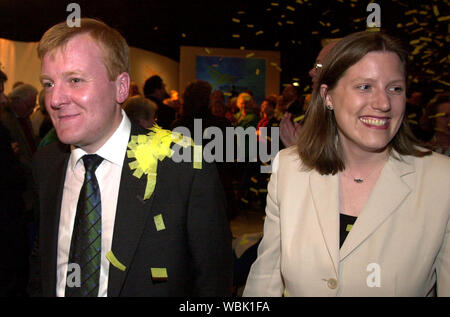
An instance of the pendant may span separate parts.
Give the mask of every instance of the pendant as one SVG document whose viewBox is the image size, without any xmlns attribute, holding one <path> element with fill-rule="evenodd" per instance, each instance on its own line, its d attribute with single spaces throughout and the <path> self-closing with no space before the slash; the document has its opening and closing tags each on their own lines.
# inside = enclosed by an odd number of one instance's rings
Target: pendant
<svg viewBox="0 0 450 317">
<path fill-rule="evenodd" d="M 361 178 L 354 178 L 354 182 L 359 183 L 357 184 L 363 183 L 364 180 Z"/>
</svg>

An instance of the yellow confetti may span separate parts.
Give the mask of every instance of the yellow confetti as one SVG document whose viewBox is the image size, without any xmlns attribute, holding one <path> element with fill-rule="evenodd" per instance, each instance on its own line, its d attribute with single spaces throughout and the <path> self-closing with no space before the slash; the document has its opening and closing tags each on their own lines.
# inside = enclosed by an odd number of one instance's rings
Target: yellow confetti
<svg viewBox="0 0 450 317">
<path fill-rule="evenodd" d="M 256 184 L 257 182 L 258 184 L 258 181 L 255 177 L 251 177 L 251 181 Z"/>
<path fill-rule="evenodd" d="M 240 38 L 240 35 L 238 34 L 233 34 L 232 37 L 235 38 Z"/>
<path fill-rule="evenodd" d="M 250 187 L 250 191 L 254 192 L 257 196 L 259 194 L 258 190 L 252 187 Z"/>
<path fill-rule="evenodd" d="M 418 125 L 418 122 L 415 120 L 408 120 L 407 119 L 408 123 Z"/>
<path fill-rule="evenodd" d="M 289 20 L 290 21 L 286 21 L 287 24 L 292 25 L 294 24 L 294 22 Z"/>
<path fill-rule="evenodd" d="M 256 70 L 256 74 L 257 76 L 260 75 L 260 70 L 258 67 Z"/>
<path fill-rule="evenodd" d="M 431 118 L 429 119 L 434 118 L 442 117 L 446 116 L 446 113 L 445 112 L 440 112 L 442 113 L 436 113 L 438 114 L 428 116 L 428 118 Z"/>
<path fill-rule="evenodd" d="M 252 24 L 247 24 L 247 27 L 250 28 L 254 28 L 254 25 Z"/>
<path fill-rule="evenodd" d="M 443 17 L 439 17 L 437 20 L 438 22 L 442 22 L 450 20 L 450 15 Z"/>
<path fill-rule="evenodd" d="M 291 6 L 289 6 L 289 5 L 285 8 L 291 11 L 295 11 L 295 8 Z"/>
<path fill-rule="evenodd" d="M 404 14 L 407 15 L 415 14 L 419 11 L 415 9 L 414 10 L 410 10 L 405 12 Z"/>
<path fill-rule="evenodd" d="M 304 119 L 304 117 L 306 116 L 303 115 L 299 116 L 293 119 L 293 122 L 298 122 Z"/>
<path fill-rule="evenodd" d="M 154 216 L 154 221 L 157 231 L 165 230 L 166 229 L 165 226 L 163 219 L 162 214 L 158 214 L 157 216 Z"/>
<path fill-rule="evenodd" d="M 248 204 L 248 200 L 247 200 L 243 198 L 239 199 L 246 204 Z"/>
<path fill-rule="evenodd" d="M 331 31 L 332 34 L 336 33 L 340 31 L 340 29 L 335 29 Z"/>
<path fill-rule="evenodd" d="M 236 23 L 240 23 L 240 20 L 236 18 L 232 18 L 232 21 Z"/>
<path fill-rule="evenodd" d="M 439 12 L 437 5 L 433 5 L 433 14 L 434 12 L 435 16 L 439 16 L 440 13 Z"/>
<path fill-rule="evenodd" d="M 163 160 L 167 157 L 171 157 L 173 155 L 173 151 L 170 146 L 173 142 L 182 146 L 186 147 L 194 143 L 192 139 L 184 137 L 180 134 L 163 129 L 156 125 L 150 129 L 147 135 L 132 136 L 128 146 L 127 154 L 128 158 L 135 158 L 135 161 L 129 162 L 129 168 L 134 171 L 133 176 L 140 178 L 145 174 L 148 177 L 143 199 L 145 200 L 150 198 L 155 188 L 158 162 Z"/>
<path fill-rule="evenodd" d="M 409 117 L 407 118 L 411 119 L 416 117 L 418 115 L 415 113 L 413 113 L 407 116 Z"/>
<path fill-rule="evenodd" d="M 253 53 L 249 53 L 244 57 L 248 58 L 252 57 L 256 54 L 252 52 Z"/>
<path fill-rule="evenodd" d="M 210 50 L 207 48 L 204 49 L 207 54 L 210 54 Z"/>
<path fill-rule="evenodd" d="M 151 268 L 151 273 L 152 279 L 158 281 L 162 281 L 167 280 L 168 277 L 167 270 L 166 268 Z"/>
<path fill-rule="evenodd" d="M 271 5 L 274 6 L 279 6 L 279 3 L 275 2 L 272 2 Z"/>
<path fill-rule="evenodd" d="M 261 30 L 257 32 L 256 31 L 255 35 L 259 35 L 264 33 L 265 32 Z"/>
</svg>

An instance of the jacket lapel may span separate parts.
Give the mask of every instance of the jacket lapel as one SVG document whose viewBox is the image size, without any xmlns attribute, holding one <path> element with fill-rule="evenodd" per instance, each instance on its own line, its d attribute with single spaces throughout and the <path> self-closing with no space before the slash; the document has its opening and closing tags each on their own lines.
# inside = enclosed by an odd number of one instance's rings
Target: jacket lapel
<svg viewBox="0 0 450 317">
<path fill-rule="evenodd" d="M 122 169 L 120 186 L 115 219 L 112 244 L 112 251 L 116 259 L 126 267 L 125 271 L 120 270 L 110 265 L 108 281 L 108 296 L 115 297 L 119 296 L 130 265 L 139 242 L 152 204 L 154 195 L 156 192 L 158 185 L 156 185 L 155 190 L 150 199 L 146 200 L 143 199 L 145 189 L 147 181 L 147 177 L 145 174 L 139 179 L 133 175 L 133 172 L 128 165 L 135 159 L 130 159 L 125 155 L 124 161 Z M 148 131 L 138 131 L 133 125 L 131 135 L 148 133 Z"/>
<path fill-rule="evenodd" d="M 310 190 L 322 235 L 333 265 L 337 277 L 338 275 L 339 249 L 339 210 L 338 179 L 337 175 L 330 176 L 326 175 L 321 175 L 315 171 L 310 172 Z"/>
<path fill-rule="evenodd" d="M 58 144 L 58 155 L 47 158 L 47 163 L 53 166 L 47 166 L 46 170 L 51 172 L 48 175 L 48 186 L 44 189 L 39 189 L 47 191 L 40 197 L 49 197 L 40 208 L 43 208 L 41 216 L 39 248 L 43 250 L 49 250 L 49 253 L 39 255 L 46 260 L 41 261 L 42 267 L 42 280 L 44 284 L 44 296 L 56 296 L 56 272 L 57 260 L 58 238 L 60 215 L 63 192 L 67 166 L 70 155 L 69 145 Z"/>
<path fill-rule="evenodd" d="M 361 213 L 347 237 L 340 251 L 340 257 L 341 261 L 347 256 L 374 232 L 391 214 L 395 212 L 410 192 L 411 189 L 402 178 L 403 176 L 414 172 L 414 167 L 410 158 L 404 157 L 404 161 L 397 160 L 391 156 L 383 169 L 377 182 L 366 204 Z"/>
</svg>

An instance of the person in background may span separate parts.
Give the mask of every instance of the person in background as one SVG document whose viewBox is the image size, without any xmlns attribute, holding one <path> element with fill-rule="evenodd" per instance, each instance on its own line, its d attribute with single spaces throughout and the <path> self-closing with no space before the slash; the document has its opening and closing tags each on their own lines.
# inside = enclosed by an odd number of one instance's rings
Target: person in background
<svg viewBox="0 0 450 317">
<path fill-rule="evenodd" d="M 0 70 L 0 108 L 2 108 L 8 101 L 6 96 L 4 93 L 4 84 L 7 80 L 8 79 L 6 74 Z"/>
<path fill-rule="evenodd" d="M 141 95 L 139 89 L 138 85 L 133 81 L 131 81 L 130 84 L 130 92 L 129 97 L 138 96 L 140 96 Z"/>
<path fill-rule="evenodd" d="M 128 98 L 123 105 L 124 110 L 131 121 L 145 129 L 150 129 L 153 125 L 155 121 L 155 116 L 157 109 L 157 105 L 152 101 L 146 98 L 139 96 L 133 96 L 135 97 Z"/>
<path fill-rule="evenodd" d="M 255 110 L 255 103 L 253 97 L 249 93 L 243 92 L 238 95 L 237 99 L 236 104 L 239 110 L 239 111 L 235 116 L 236 121 L 235 122 L 236 126 L 243 127 L 245 129 L 249 127 L 256 127 L 258 123 L 258 117 L 254 110 Z"/>
<path fill-rule="evenodd" d="M 26 175 L 11 146 L 11 138 L 9 132 L 0 121 L 0 167 L 1 171 L 0 184 L 0 247 L 2 260 L 0 263 L 0 297 L 22 297 L 28 295 L 26 291 L 28 280 L 28 253 L 29 249 L 27 233 L 27 215 L 23 198 L 23 194 L 27 189 Z"/>
<path fill-rule="evenodd" d="M 1 120 L 4 125 L 9 131 L 13 143 L 16 143 L 19 159 L 22 163 L 29 168 L 31 168 L 31 158 L 36 149 L 36 138 L 33 133 L 30 117 L 36 104 L 37 90 L 32 86 L 28 84 L 23 84 L 16 87 L 8 96 L 9 101 L 5 106 L 0 109 L 2 113 Z"/>
<path fill-rule="evenodd" d="M 176 119 L 176 114 L 175 110 L 162 102 L 168 97 L 165 84 L 159 75 L 154 75 L 146 80 L 143 88 L 144 96 L 157 104 L 158 108 L 156 115 L 157 121 L 159 126 L 165 129 L 169 129 L 172 123 Z"/>
<path fill-rule="evenodd" d="M 244 292 L 244 296 L 365 296 L 450 296 L 450 189 L 450 159 L 417 146 L 405 119 L 407 53 L 395 39 L 381 32 L 357 32 L 339 41 L 329 54 L 317 79 L 304 125 L 296 146 L 280 151 L 273 162 L 273 172 L 269 183 L 263 239 L 258 249 L 258 259 L 253 263 Z"/>
<path fill-rule="evenodd" d="M 299 116 L 294 115 L 292 111 L 287 111 L 281 120 L 280 125 L 280 137 L 282 142 L 285 147 L 288 147 L 296 144 L 301 129 L 301 125 L 300 121 L 294 122 L 294 119 Z M 323 47 L 319 53 L 313 66 L 308 73 L 312 80 L 312 84 L 313 88 L 317 85 L 317 79 L 324 62 L 328 54 L 338 41 L 338 38 L 333 40 L 329 41 Z M 307 105 L 306 101 L 303 102 Z M 301 116 L 300 112 L 297 113 Z"/>
<path fill-rule="evenodd" d="M 450 93 L 443 93 L 435 96 L 429 104 L 428 104 L 424 113 L 420 119 L 420 125 L 424 131 L 430 131 L 432 136 L 428 145 L 434 151 L 450 157 Z"/>
</svg>

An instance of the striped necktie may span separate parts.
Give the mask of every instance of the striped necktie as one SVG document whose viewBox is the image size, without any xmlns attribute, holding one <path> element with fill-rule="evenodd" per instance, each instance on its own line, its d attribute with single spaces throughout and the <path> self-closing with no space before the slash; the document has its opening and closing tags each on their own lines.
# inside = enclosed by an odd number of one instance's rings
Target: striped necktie
<svg viewBox="0 0 450 317">
<path fill-rule="evenodd" d="M 85 155 L 82 157 L 85 168 L 85 178 L 80 193 L 78 201 L 69 255 L 69 264 L 75 264 L 79 265 L 81 274 L 79 278 L 80 283 L 75 286 L 66 282 L 65 297 L 94 297 L 98 296 L 100 270 L 101 244 L 101 199 L 99 186 L 95 175 L 95 171 L 102 161 L 103 158 L 95 154 L 92 155 Z M 72 272 L 68 272 L 67 278 Z"/>
</svg>

